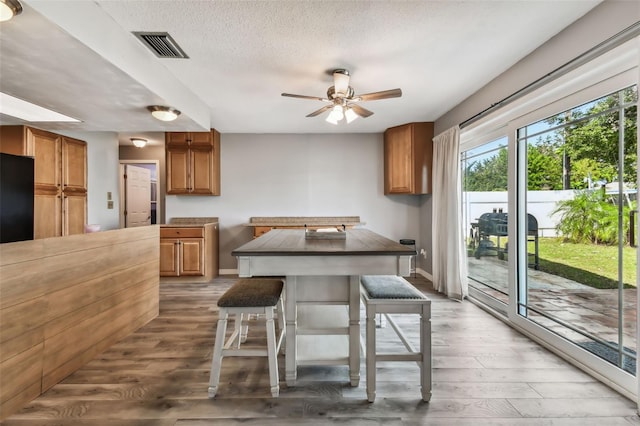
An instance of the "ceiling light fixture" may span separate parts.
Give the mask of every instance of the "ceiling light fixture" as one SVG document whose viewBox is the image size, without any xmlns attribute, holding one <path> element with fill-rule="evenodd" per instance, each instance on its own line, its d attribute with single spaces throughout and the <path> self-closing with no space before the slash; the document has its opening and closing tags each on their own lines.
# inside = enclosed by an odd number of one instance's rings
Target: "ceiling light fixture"
<svg viewBox="0 0 640 426">
<path fill-rule="evenodd" d="M 0 22 L 8 21 L 15 16 L 21 13 L 23 9 L 19 1 L 17 0 L 0 0 Z"/>
<path fill-rule="evenodd" d="M 174 108 L 166 106 L 159 106 L 149 106 L 148 109 L 151 113 L 153 117 L 159 120 L 164 121 L 172 121 L 176 119 L 181 113 L 180 111 Z"/>
<path fill-rule="evenodd" d="M 132 138 L 130 139 L 134 146 L 138 148 L 142 148 L 147 144 L 147 140 L 146 139 L 138 138 Z"/>
</svg>

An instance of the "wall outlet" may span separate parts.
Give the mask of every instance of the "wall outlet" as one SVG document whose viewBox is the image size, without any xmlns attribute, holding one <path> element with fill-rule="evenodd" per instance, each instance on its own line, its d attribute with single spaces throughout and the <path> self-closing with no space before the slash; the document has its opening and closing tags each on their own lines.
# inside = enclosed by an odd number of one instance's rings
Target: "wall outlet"
<svg viewBox="0 0 640 426">
<path fill-rule="evenodd" d="M 113 209 L 114 207 L 114 202 L 112 201 L 108 201 L 107 206 L 108 209 Z"/>
<path fill-rule="evenodd" d="M 420 253 L 423 257 L 425 260 L 427 257 L 427 255 L 425 249 L 420 249 Z"/>
</svg>

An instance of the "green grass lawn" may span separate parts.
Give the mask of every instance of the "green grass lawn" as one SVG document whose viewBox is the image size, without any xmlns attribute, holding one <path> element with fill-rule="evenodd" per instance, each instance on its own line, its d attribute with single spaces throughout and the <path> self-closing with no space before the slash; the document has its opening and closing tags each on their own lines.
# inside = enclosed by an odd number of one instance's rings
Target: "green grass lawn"
<svg viewBox="0 0 640 426">
<path fill-rule="evenodd" d="M 614 246 L 606 246 L 591 244 L 583 244 L 565 243 L 559 238 L 539 238 L 539 244 L 540 270 L 582 283 L 597 288 L 618 288 L 618 248 Z M 623 252 L 623 281 L 626 287 L 636 287 L 636 267 L 637 263 L 636 248 L 625 246 Z M 532 243 L 529 252 L 533 252 Z"/>
</svg>

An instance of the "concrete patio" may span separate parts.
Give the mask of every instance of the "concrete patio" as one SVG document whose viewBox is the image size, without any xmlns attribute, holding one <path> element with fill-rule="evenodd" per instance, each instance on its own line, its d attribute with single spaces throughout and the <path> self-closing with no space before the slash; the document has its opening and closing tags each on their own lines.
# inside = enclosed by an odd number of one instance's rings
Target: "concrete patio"
<svg viewBox="0 0 640 426">
<path fill-rule="evenodd" d="M 528 267 L 528 306 L 543 314 L 530 311 L 529 318 L 556 333 L 611 361 L 611 357 L 617 352 L 595 341 L 587 336 L 592 336 L 601 341 L 610 343 L 613 347 L 617 347 L 619 341 L 618 328 L 618 289 L 597 289 L 557 276 L 533 269 Z M 470 285 L 497 299 L 504 303 L 508 303 L 508 275 L 507 262 L 491 256 L 482 256 L 479 260 L 470 255 L 468 260 L 470 281 Z M 623 346 L 635 355 L 636 349 L 636 325 L 637 293 L 636 289 L 623 289 Z M 629 359 L 625 361 L 627 370 L 631 368 L 635 371 L 635 360 Z"/>
</svg>

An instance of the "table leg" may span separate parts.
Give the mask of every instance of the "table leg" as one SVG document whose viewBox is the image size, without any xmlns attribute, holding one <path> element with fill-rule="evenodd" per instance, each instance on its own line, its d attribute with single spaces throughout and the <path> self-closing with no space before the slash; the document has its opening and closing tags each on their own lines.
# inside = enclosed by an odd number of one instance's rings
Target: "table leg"
<svg viewBox="0 0 640 426">
<path fill-rule="evenodd" d="M 360 376 L 360 277 L 356 275 L 349 278 L 349 357 L 350 379 L 351 386 L 355 387 L 359 386 Z"/>
<path fill-rule="evenodd" d="M 287 386 L 295 386 L 297 375 L 297 343 L 296 338 L 297 316 L 296 281 L 296 276 L 287 276 L 285 283 L 285 301 L 286 335 L 285 340 L 286 344 L 285 361 L 285 375 Z"/>
</svg>

